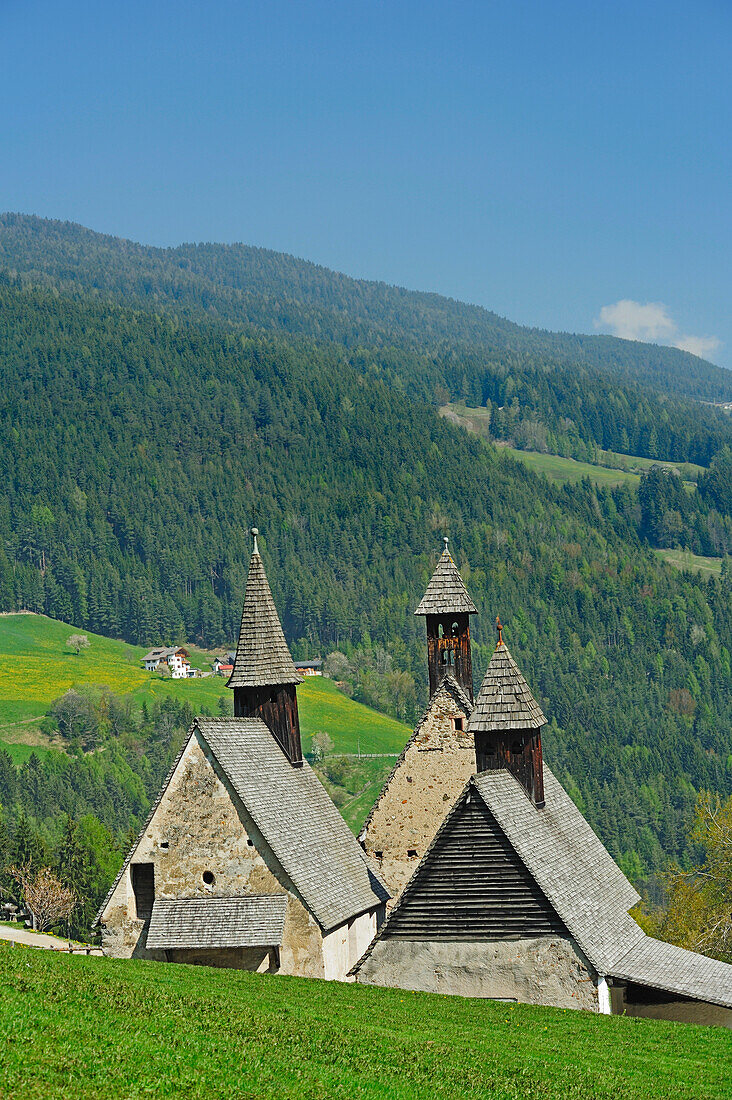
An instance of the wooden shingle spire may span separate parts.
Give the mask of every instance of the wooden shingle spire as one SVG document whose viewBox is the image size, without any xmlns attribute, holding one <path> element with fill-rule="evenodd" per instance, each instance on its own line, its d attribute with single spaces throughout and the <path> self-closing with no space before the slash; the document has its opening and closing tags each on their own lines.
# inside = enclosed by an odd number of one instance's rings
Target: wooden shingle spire
<svg viewBox="0 0 732 1100">
<path fill-rule="evenodd" d="M 477 613 L 477 609 L 468 594 L 461 576 L 448 549 L 448 538 L 444 537 L 444 549 L 425 593 L 414 614 L 426 617 L 428 657 L 429 691 L 432 696 L 446 675 L 452 676 L 473 702 L 472 664 L 469 621 L 469 615 Z"/>
<path fill-rule="evenodd" d="M 448 538 L 444 537 L 445 547 L 425 593 L 414 615 L 424 615 L 477 614 L 477 609 L 468 594 L 465 585 L 448 549 Z"/>
<path fill-rule="evenodd" d="M 257 687 L 278 684 L 294 684 L 302 682 L 302 676 L 296 671 L 281 625 L 257 545 L 258 530 L 253 527 L 254 547 L 251 557 L 245 593 L 240 632 L 233 672 L 228 682 L 230 688 Z"/>
<path fill-rule="evenodd" d="M 503 627 L 497 618 L 499 640 L 489 664 L 466 728 L 475 738 L 477 772 L 505 769 L 515 776 L 537 807 L 544 806 L 542 745 L 540 730 L 546 723 L 546 719 L 521 672 L 503 641 Z"/>
<path fill-rule="evenodd" d="M 303 764 L 296 687 L 303 680 L 295 668 L 274 603 L 257 544 L 258 529 L 253 528 L 254 545 L 247 579 L 239 640 L 232 675 L 227 684 L 234 690 L 234 717 L 255 717 L 262 720 L 294 766 Z"/>
</svg>

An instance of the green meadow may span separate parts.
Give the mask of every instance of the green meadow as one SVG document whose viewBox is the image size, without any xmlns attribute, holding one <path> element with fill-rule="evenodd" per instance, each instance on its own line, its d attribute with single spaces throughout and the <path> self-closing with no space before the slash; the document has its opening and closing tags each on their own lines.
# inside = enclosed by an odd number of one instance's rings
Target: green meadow
<svg viewBox="0 0 732 1100">
<path fill-rule="evenodd" d="M 189 700 L 195 712 L 205 708 L 215 714 L 220 697 L 231 698 L 224 679 L 216 676 L 183 680 L 164 679 L 158 674 L 145 671 L 139 662 L 146 649 L 87 632 L 91 647 L 77 655 L 65 644 L 75 628 L 38 614 L 0 615 L 0 739 L 19 763 L 37 746 L 47 745 L 36 724 L 54 700 L 72 687 L 107 687 L 116 694 L 129 695 L 139 703 L 170 695 Z M 298 690 L 304 750 L 309 751 L 313 734 L 321 730 L 331 737 L 334 753 L 399 753 L 411 731 L 403 724 L 346 697 L 325 677 L 308 677 Z M 189 647 L 193 666 L 208 669 L 212 655 Z"/>
<path fill-rule="evenodd" d="M 22 1100 L 106 1100 L 172 1097 L 379 1100 L 437 1100 L 476 1098 L 503 1100 L 714 1100 L 732 1096 L 732 1031 L 690 1026 L 355 985 L 150 962 L 77 957 L 18 947 L 0 947 L 0 1031 L 4 1051 L 0 1064 L 0 1096 Z"/>
<path fill-rule="evenodd" d="M 517 449 L 506 445 L 497 444 L 504 451 L 554 482 L 578 482 L 587 477 L 595 484 L 602 487 L 612 487 L 625 483 L 637 486 L 642 473 L 654 466 L 661 466 L 678 471 L 689 491 L 693 491 L 698 477 L 706 468 L 694 463 L 659 460 L 624 454 L 597 448 L 597 463 L 583 462 L 561 456 Z M 489 438 L 490 415 L 486 409 L 467 407 L 459 403 L 441 406 L 440 414 L 453 418 L 457 417 L 465 428 L 485 438 Z"/>
<path fill-rule="evenodd" d="M 722 558 L 711 557 L 694 554 L 687 549 L 655 549 L 655 553 L 669 564 L 678 569 L 684 569 L 699 573 L 705 576 L 714 575 L 718 577 L 721 573 Z"/>
</svg>

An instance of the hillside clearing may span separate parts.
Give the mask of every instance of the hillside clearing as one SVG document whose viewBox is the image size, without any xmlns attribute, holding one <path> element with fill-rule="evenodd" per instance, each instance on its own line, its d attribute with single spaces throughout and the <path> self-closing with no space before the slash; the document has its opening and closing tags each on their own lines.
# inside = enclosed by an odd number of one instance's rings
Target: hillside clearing
<svg viewBox="0 0 732 1100">
<path fill-rule="evenodd" d="M 721 575 L 722 558 L 701 556 L 694 554 L 689 550 L 669 549 L 655 549 L 656 554 L 669 564 L 680 570 L 689 570 L 707 576 L 717 576 Z"/>
<path fill-rule="evenodd" d="M 0 1068 L 0 1095 L 32 1100 L 154 1096 L 235 1097 L 410 1098 L 491 1097 L 502 1100 L 605 1100 L 700 1100 L 732 1096 L 732 1035 L 730 1031 L 493 1002 L 188 966 L 55 955 L 26 948 L 0 947 L 0 1022 L 5 1052 Z"/>
<path fill-rule="evenodd" d="M 182 680 L 162 679 L 159 675 L 145 671 L 138 663 L 146 649 L 86 631 L 92 645 L 77 657 L 65 643 L 75 628 L 42 615 L 13 614 L 0 616 L 0 742 L 19 763 L 38 747 L 48 750 L 50 744 L 33 722 L 44 715 L 52 701 L 74 686 L 105 686 L 117 694 L 130 695 L 138 705 L 166 696 L 188 700 L 196 712 L 204 708 L 216 715 L 220 698 L 232 699 L 221 676 Z M 334 753 L 399 753 L 411 732 L 408 726 L 348 698 L 326 677 L 307 677 L 298 690 L 298 696 L 304 749 L 309 752 L 314 732 L 327 732 L 333 743 Z M 194 648 L 190 650 L 193 667 L 205 668 L 210 658 L 206 652 Z"/>
</svg>

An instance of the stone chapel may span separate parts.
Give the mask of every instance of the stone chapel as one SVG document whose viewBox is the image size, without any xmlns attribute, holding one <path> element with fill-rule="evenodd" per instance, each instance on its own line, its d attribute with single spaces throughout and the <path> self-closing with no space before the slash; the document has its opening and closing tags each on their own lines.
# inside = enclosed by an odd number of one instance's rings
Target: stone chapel
<svg viewBox="0 0 732 1100">
<path fill-rule="evenodd" d="M 366 851 L 387 882 L 395 899 L 379 932 L 352 972 L 359 982 L 409 989 L 651 1017 L 732 1027 L 732 966 L 648 937 L 629 913 L 641 899 L 543 760 L 541 732 L 547 720 L 504 642 L 499 619 L 498 640 L 473 707 L 468 616 L 476 612 L 446 547 L 417 613 L 427 615 L 430 704 L 380 795 L 360 837 Z"/>
<path fill-rule="evenodd" d="M 246 586 L 239 641 L 230 686 L 234 692 L 234 718 L 196 718 L 142 830 L 97 915 L 105 954 L 220 966 L 342 980 L 370 943 L 382 918 L 388 892 L 302 754 L 297 699 L 298 674 L 289 653 L 253 530 L 254 543 Z"/>
</svg>

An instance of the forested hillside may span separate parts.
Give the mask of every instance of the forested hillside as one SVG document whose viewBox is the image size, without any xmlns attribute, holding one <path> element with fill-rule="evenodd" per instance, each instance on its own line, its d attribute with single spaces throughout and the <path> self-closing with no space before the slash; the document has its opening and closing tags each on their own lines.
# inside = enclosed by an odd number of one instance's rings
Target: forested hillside
<svg viewBox="0 0 732 1100">
<path fill-rule="evenodd" d="M 481 614 L 475 625 L 475 675 L 482 675 L 493 643 L 492 620 L 500 612 L 509 645 L 550 718 L 546 755 L 629 873 L 638 879 L 663 866 L 668 856 L 688 856 L 685 834 L 698 788 L 732 792 L 732 702 L 729 691 L 732 606 L 729 571 L 710 581 L 674 573 L 658 563 L 640 541 L 638 497 L 628 488 L 600 492 L 587 483 L 555 489 L 522 466 L 437 417 L 432 407 L 394 382 L 376 361 L 359 363 L 334 341 L 237 330 L 232 326 L 90 299 L 86 294 L 17 285 L 14 275 L 0 289 L 0 349 L 4 384 L 0 399 L 0 471 L 5 489 L 0 505 L 0 608 L 28 607 L 93 630 L 141 643 L 182 638 L 212 645 L 232 641 L 238 624 L 253 521 L 264 533 L 263 552 L 289 640 L 302 652 L 344 650 L 349 661 L 383 669 L 389 662 L 413 680 L 418 703 L 425 697 L 423 626 L 412 613 L 432 571 L 445 532 Z M 17 793 L 21 803 L 34 782 L 29 770 Z M 137 742 L 145 752 L 152 726 L 143 723 Z"/>
<path fill-rule="evenodd" d="M 732 439 L 732 422 L 718 410 L 685 398 L 713 402 L 732 401 L 732 373 L 682 351 L 607 337 L 557 334 L 523 328 L 483 309 L 438 296 L 350 278 L 287 255 L 241 245 L 186 245 L 173 249 L 155 249 L 95 233 L 76 225 L 8 214 L 0 217 L 0 269 L 29 283 L 131 303 L 193 319 L 215 319 L 231 327 L 307 337 L 343 348 L 352 366 L 361 372 L 378 371 L 387 381 L 404 386 L 408 393 L 434 405 L 453 399 L 495 407 L 498 436 L 515 444 L 585 458 L 590 445 L 650 457 L 708 464 L 713 454 Z"/>
</svg>

